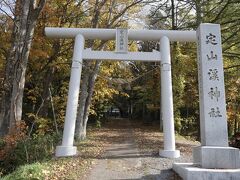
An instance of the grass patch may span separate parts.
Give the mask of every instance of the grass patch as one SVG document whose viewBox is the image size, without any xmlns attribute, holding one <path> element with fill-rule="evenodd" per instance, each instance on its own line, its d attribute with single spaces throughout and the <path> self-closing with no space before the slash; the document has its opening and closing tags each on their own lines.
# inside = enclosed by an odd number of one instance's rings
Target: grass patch
<svg viewBox="0 0 240 180">
<path fill-rule="evenodd" d="M 20 166 L 24 167 L 24 165 L 38 162 L 42 162 L 47 161 L 52 158 L 54 151 L 54 150 L 56 146 L 60 140 L 60 135 L 44 135 L 46 136 L 27 137 L 21 140 L 17 141 L 15 146 L 10 147 L 6 147 L 4 150 L 4 145 L 1 149 L 1 152 L 4 152 L 4 155 L 1 156 L 2 161 L 0 161 L 0 169 L 1 173 L 5 175 L 14 171 Z"/>
<path fill-rule="evenodd" d="M 14 172 L 2 178 L 2 180 L 36 180 L 42 180 L 46 178 L 50 173 L 50 171 L 48 167 L 42 164 L 38 163 L 33 163 L 35 164 L 31 164 L 18 167 Z"/>
<path fill-rule="evenodd" d="M 52 144 L 50 149 L 46 148 L 46 144 L 50 144 L 46 140 L 38 141 L 33 140 L 30 147 L 34 147 L 33 149 L 29 149 L 28 151 L 32 158 L 38 162 L 31 162 L 30 161 L 28 165 L 20 164 L 13 172 L 1 178 L 4 180 L 38 180 L 55 180 L 72 179 L 70 180 L 79 179 L 83 179 L 86 175 L 91 166 L 94 164 L 95 159 L 101 157 L 104 151 L 105 143 L 104 139 L 109 132 L 109 129 L 103 128 L 99 129 L 95 128 L 90 128 L 88 131 L 88 136 L 87 140 L 75 144 L 78 148 L 78 155 L 73 157 L 63 158 L 55 158 L 53 154 L 56 144 Z M 18 148 L 19 144 L 16 149 L 14 152 L 22 153 L 24 156 L 19 158 L 25 162 L 26 156 L 26 149 Z M 12 161 L 9 165 L 12 164 L 15 168 L 17 162 Z M 42 160 L 39 155 L 43 153 Z M 99 137 L 102 141 L 96 141 Z M 36 149 L 35 144 L 38 144 Z M 34 154 L 32 151 L 29 150 L 34 150 Z M 15 154 L 13 159 L 15 159 Z M 27 145 L 25 142 L 25 146 Z M 47 154 L 44 152 L 48 152 Z"/>
</svg>

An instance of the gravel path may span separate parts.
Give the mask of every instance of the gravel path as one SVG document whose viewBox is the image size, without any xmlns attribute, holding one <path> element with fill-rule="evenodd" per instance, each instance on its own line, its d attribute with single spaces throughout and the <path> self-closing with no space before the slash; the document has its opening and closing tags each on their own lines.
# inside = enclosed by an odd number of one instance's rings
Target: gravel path
<svg viewBox="0 0 240 180">
<path fill-rule="evenodd" d="M 95 160 L 94 164 L 95 164 L 89 172 L 86 180 L 115 180 L 119 179 L 124 180 L 130 179 L 137 180 L 163 180 L 180 179 L 175 176 L 173 171 L 171 170 L 173 162 L 191 162 L 191 152 L 183 150 L 180 158 L 174 160 L 172 159 L 163 158 L 159 157 L 157 151 L 147 151 L 139 145 L 144 145 L 148 146 L 147 142 L 151 141 L 145 140 L 139 144 L 139 140 L 146 138 L 145 133 L 141 133 L 144 137 L 139 137 L 138 133 L 136 133 L 134 129 L 130 124 L 129 120 L 125 119 L 116 119 L 112 125 L 116 128 L 112 128 L 115 134 L 117 133 L 118 137 L 118 141 L 113 141 L 115 142 L 109 144 L 104 155 L 100 158 Z M 183 144 L 182 140 L 178 146 L 180 147 L 184 146 L 184 149 L 191 149 L 191 147 L 194 143 L 185 141 Z M 159 141 L 154 144 L 159 144 Z M 111 134 L 111 130 L 109 133 Z"/>
</svg>

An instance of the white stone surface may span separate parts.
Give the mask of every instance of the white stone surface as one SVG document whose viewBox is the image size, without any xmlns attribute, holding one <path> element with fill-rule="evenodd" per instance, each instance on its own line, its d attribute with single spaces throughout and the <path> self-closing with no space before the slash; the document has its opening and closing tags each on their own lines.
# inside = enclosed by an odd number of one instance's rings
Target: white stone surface
<svg viewBox="0 0 240 180">
<path fill-rule="evenodd" d="M 170 154 L 165 152 L 173 152 L 174 155 L 169 155 L 170 157 L 177 156 L 179 151 L 175 151 L 175 136 L 174 131 L 173 108 L 172 86 L 171 73 L 170 46 L 170 41 L 196 42 L 196 31 L 155 30 L 124 30 L 118 29 L 116 34 L 116 29 L 99 29 L 77 28 L 45 28 L 45 35 L 52 38 L 75 38 L 74 52 L 69 87 L 67 106 L 64 127 L 62 146 L 57 147 L 56 155 L 67 156 L 70 154 L 74 154 L 73 146 L 75 125 L 77 108 L 82 66 L 83 54 L 85 59 L 89 59 L 95 57 L 94 59 L 109 59 L 114 60 L 125 59 L 138 60 L 159 61 L 161 57 L 164 58 L 163 63 L 161 63 L 161 81 L 163 98 L 162 102 L 162 109 L 164 109 L 162 114 L 165 132 L 164 133 L 164 154 Z M 133 40 L 157 40 L 161 39 L 161 48 L 164 52 L 163 55 L 158 52 L 148 53 L 143 53 L 127 52 L 128 39 Z M 93 40 L 97 39 L 102 40 L 108 40 L 115 39 L 117 34 L 116 47 L 116 53 L 94 51 L 84 50 L 84 38 Z M 119 55 L 119 52 L 124 54 Z"/>
<path fill-rule="evenodd" d="M 173 104 L 172 84 L 171 69 L 170 47 L 170 42 L 168 38 L 168 37 L 165 36 L 161 38 L 160 42 L 161 62 L 161 111 L 163 124 L 164 140 L 164 150 L 160 151 L 160 155 L 164 157 L 175 158 L 180 156 L 180 152 L 175 150 L 175 140 L 174 125 Z"/>
<path fill-rule="evenodd" d="M 195 147 L 193 150 L 193 163 L 201 165 L 202 168 L 216 168 L 235 169 L 240 168 L 240 158 L 239 149 L 231 147 L 224 147 L 206 146 L 202 146 L 198 147 Z"/>
<path fill-rule="evenodd" d="M 60 157 L 73 156 L 77 154 L 77 147 L 73 146 L 57 146 L 56 149 L 55 155 L 56 157 Z"/>
<path fill-rule="evenodd" d="M 152 62 L 156 62 L 160 61 L 160 59 L 161 55 L 159 51 L 147 52 L 136 52 L 118 53 L 110 51 L 94 51 L 90 49 L 85 49 L 83 52 L 83 59 L 86 60 L 90 60 L 94 59 L 98 60 L 109 60 L 131 61 L 141 61 Z"/>
<path fill-rule="evenodd" d="M 115 40 L 116 34 L 116 30 L 114 29 L 91 28 L 64 28 L 50 27 L 46 27 L 45 30 L 45 34 L 47 37 L 54 38 L 75 38 L 76 35 L 81 34 L 85 37 L 86 41 L 88 39 L 96 40 L 94 39 L 105 40 Z M 196 42 L 196 31 L 191 31 L 169 30 L 156 30 L 136 29 L 129 29 L 128 32 L 128 39 L 130 40 L 134 40 L 139 41 L 137 40 L 148 41 L 158 41 L 161 37 L 165 36 L 169 38 L 171 40 L 169 41 L 190 42 Z"/>
<path fill-rule="evenodd" d="M 194 163 L 198 164 L 203 168 L 240 168 L 240 163 L 239 150 L 235 148 L 228 147 L 228 135 L 227 126 L 226 107 L 225 94 L 224 79 L 223 64 L 222 53 L 221 40 L 220 25 L 216 24 L 201 24 L 197 30 L 198 48 L 198 63 L 199 81 L 200 113 L 201 143 L 201 147 L 194 148 L 193 155 Z"/>
<path fill-rule="evenodd" d="M 206 169 L 197 167 L 192 163 L 174 163 L 173 166 L 173 170 L 177 173 L 185 180 L 240 180 L 240 169 Z"/>
<path fill-rule="evenodd" d="M 178 150 L 161 150 L 160 149 L 159 154 L 161 157 L 172 158 L 179 158 L 180 156 L 180 151 Z"/>
<path fill-rule="evenodd" d="M 228 136 L 227 125 L 226 108 L 225 93 L 224 80 L 223 65 L 220 26 L 217 24 L 201 24 L 198 29 L 197 33 L 198 45 L 198 63 L 200 108 L 201 142 L 201 146 L 193 149 L 193 156 L 194 164 L 184 163 L 175 163 L 173 166 L 173 170 L 181 176 L 185 180 L 240 180 L 240 156 L 239 149 L 230 147 L 228 147 Z"/>
<path fill-rule="evenodd" d="M 80 34 L 76 36 L 75 40 L 73 56 L 72 63 L 71 71 L 71 75 L 69 85 L 69 87 L 67 105 L 65 118 L 63 135 L 62 146 L 58 146 L 56 150 L 56 156 L 66 156 L 75 155 L 76 153 L 76 147 L 73 147 L 75 129 L 75 125 L 77 112 L 78 100 L 80 85 L 82 66 L 82 57 L 84 46 L 84 37 Z"/>
<path fill-rule="evenodd" d="M 201 142 L 202 146 L 221 146 L 228 147 L 228 137 L 227 124 L 226 109 L 225 92 L 224 81 L 223 64 L 222 55 L 221 40 L 220 25 L 216 24 L 201 24 L 198 29 L 197 33 L 198 43 L 198 64 L 199 80 L 200 114 L 201 136 Z"/>
</svg>

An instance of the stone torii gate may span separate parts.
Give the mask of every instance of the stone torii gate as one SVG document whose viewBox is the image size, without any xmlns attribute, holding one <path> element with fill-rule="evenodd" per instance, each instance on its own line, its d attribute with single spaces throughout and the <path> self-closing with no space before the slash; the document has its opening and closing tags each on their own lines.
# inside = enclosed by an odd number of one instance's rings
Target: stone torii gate
<svg viewBox="0 0 240 180">
<path fill-rule="evenodd" d="M 161 111 L 163 123 L 164 141 L 164 150 L 159 151 L 160 156 L 171 158 L 176 158 L 180 156 L 180 152 L 175 147 L 172 85 L 171 72 L 170 43 L 175 41 L 182 42 L 197 42 L 198 46 L 198 69 L 199 83 L 200 113 L 201 145 L 193 150 L 193 162 L 203 168 L 221 168 L 225 169 L 229 168 L 233 169 L 240 168 L 240 164 L 239 149 L 228 147 L 228 138 L 224 81 L 221 40 L 220 26 L 216 24 L 201 24 L 197 31 L 155 30 L 147 30 L 101 29 L 69 28 L 55 28 L 49 27 L 45 28 L 45 36 L 53 38 L 75 38 L 74 50 L 73 54 L 68 96 L 63 136 L 62 145 L 56 147 L 56 156 L 74 156 L 77 152 L 77 148 L 73 146 L 78 100 L 83 59 L 87 59 L 116 60 L 160 61 L 161 67 Z M 160 52 L 156 51 L 150 52 L 127 52 L 128 40 L 143 40 L 160 41 Z M 90 49 L 84 49 L 84 45 L 85 39 L 113 40 L 116 38 L 116 52 L 104 51 L 93 51 Z M 185 165 L 179 164 L 175 164 L 173 168 L 177 172 L 185 179 L 195 179 L 204 178 L 200 176 L 191 176 L 192 169 L 189 170 Z M 235 177 L 225 173 L 226 178 Z M 234 171 L 236 176 L 240 171 Z"/>
<path fill-rule="evenodd" d="M 161 61 L 161 95 L 162 93 L 161 103 L 164 137 L 164 150 L 160 151 L 160 155 L 169 158 L 176 158 L 180 156 L 180 152 L 175 149 L 174 119 L 173 114 L 173 103 L 172 88 L 171 71 L 170 48 L 170 41 L 191 42 L 196 41 L 196 31 L 172 31 L 150 30 L 129 30 L 127 31 L 123 29 L 94 29 L 72 28 L 45 28 L 45 36 L 53 38 L 75 38 L 74 50 L 73 54 L 68 96 L 62 144 L 56 148 L 56 156 L 71 156 L 76 154 L 77 150 L 75 146 L 73 146 L 77 109 L 81 75 L 82 67 L 82 61 L 90 59 L 91 60 L 95 59 L 106 60 L 122 60 L 155 61 Z M 127 52 L 128 39 L 131 40 L 147 40 L 160 41 L 160 52 L 156 51 L 150 52 Z M 86 39 L 113 40 L 116 38 L 116 52 L 106 51 L 93 51 L 90 49 L 84 49 L 84 42 Z"/>
</svg>

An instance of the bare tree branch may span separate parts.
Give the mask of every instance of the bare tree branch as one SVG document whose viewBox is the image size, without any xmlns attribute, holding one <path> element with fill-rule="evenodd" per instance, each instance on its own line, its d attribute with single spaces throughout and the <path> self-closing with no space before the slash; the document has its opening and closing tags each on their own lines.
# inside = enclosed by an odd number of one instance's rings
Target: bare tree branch
<svg viewBox="0 0 240 180">
<path fill-rule="evenodd" d="M 8 17 L 12 20 L 14 19 L 6 12 L 6 11 L 1 8 L 0 9 L 1 13 L 2 12 Z"/>
</svg>

